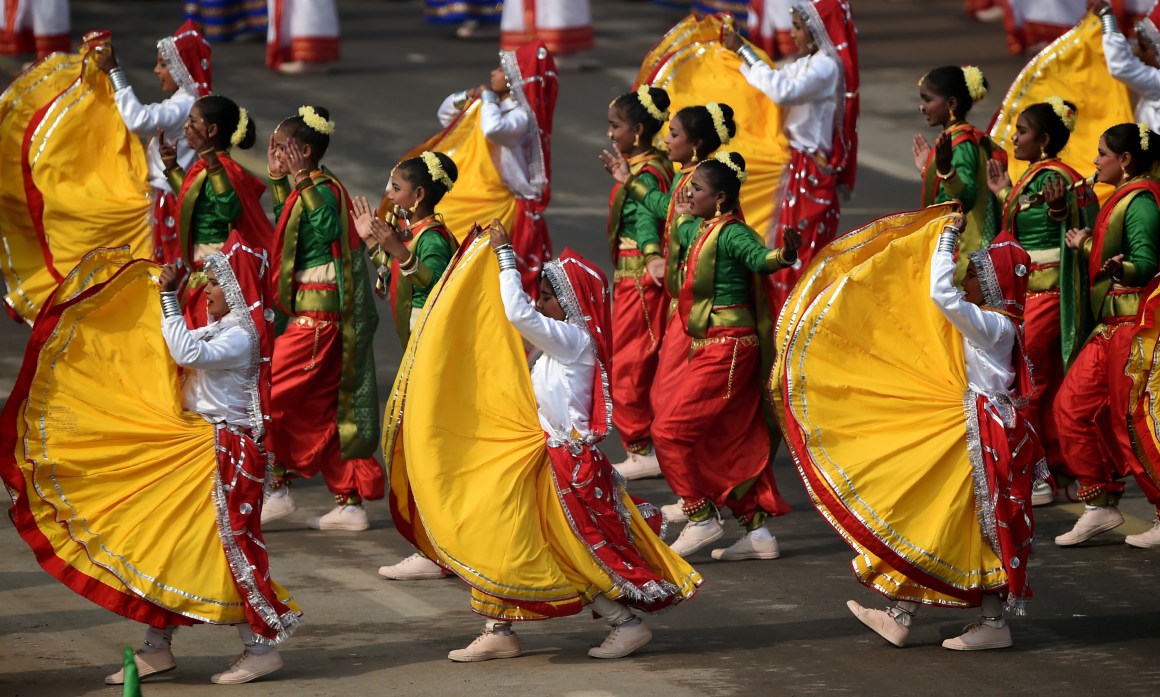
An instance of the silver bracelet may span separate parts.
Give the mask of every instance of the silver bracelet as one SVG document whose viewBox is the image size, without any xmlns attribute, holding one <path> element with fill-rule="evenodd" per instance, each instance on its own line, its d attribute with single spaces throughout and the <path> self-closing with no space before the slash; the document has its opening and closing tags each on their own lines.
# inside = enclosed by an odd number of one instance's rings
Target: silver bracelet
<svg viewBox="0 0 1160 697">
<path fill-rule="evenodd" d="M 937 247 L 937 252 L 944 252 L 954 254 L 959 240 L 960 232 L 959 228 L 948 227 L 940 234 Z"/>
<path fill-rule="evenodd" d="M 458 110 L 463 110 L 467 103 L 467 90 L 463 90 L 452 94 L 452 105 Z"/>
<path fill-rule="evenodd" d="M 498 96 L 495 92 L 490 90 L 487 90 L 481 93 L 481 100 L 485 103 L 498 104 L 500 100 Z"/>
<path fill-rule="evenodd" d="M 1106 35 L 1118 33 L 1118 25 L 1114 13 L 1109 10 L 1103 14 L 1100 15 L 1100 19 L 1102 26 L 1103 34 Z"/>
<path fill-rule="evenodd" d="M 744 43 L 737 51 L 738 55 L 744 60 L 747 65 L 751 67 L 758 63 L 765 63 L 760 58 L 752 47 Z"/>
<path fill-rule="evenodd" d="M 514 270 L 517 268 L 516 259 L 512 246 L 509 244 L 498 247 L 494 250 L 498 261 L 499 267 L 501 271 Z"/>
<path fill-rule="evenodd" d="M 118 67 L 111 70 L 108 74 L 114 88 L 114 92 L 118 92 L 129 87 L 128 82 L 123 70 L 119 67 Z"/>
<path fill-rule="evenodd" d="M 181 309 L 179 304 L 177 291 L 161 291 L 161 301 L 164 318 L 178 317 L 182 315 Z"/>
</svg>

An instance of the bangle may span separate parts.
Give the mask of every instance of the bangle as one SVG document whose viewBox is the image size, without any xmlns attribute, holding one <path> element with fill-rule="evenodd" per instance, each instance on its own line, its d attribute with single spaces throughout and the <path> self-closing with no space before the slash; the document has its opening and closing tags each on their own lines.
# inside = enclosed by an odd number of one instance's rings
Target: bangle
<svg viewBox="0 0 1160 697">
<path fill-rule="evenodd" d="M 486 90 L 481 94 L 481 98 L 483 102 L 487 103 L 496 104 L 500 101 L 497 93 L 491 90 Z"/>
<path fill-rule="evenodd" d="M 463 90 L 452 94 L 452 105 L 458 110 L 462 111 L 466 106 L 468 99 L 468 90 Z"/>
<path fill-rule="evenodd" d="M 954 168 L 948 173 L 943 173 L 937 170 L 936 166 L 936 174 L 939 179 L 945 181 L 949 181 L 957 176 L 957 172 Z"/>
<path fill-rule="evenodd" d="M 114 92 L 118 92 L 129 87 L 128 82 L 123 70 L 119 67 L 115 67 L 108 74 L 114 88 Z"/>
<path fill-rule="evenodd" d="M 1104 35 L 1118 33 L 1118 27 L 1116 17 L 1109 7 L 1106 11 L 1099 15 Z"/>
<path fill-rule="evenodd" d="M 517 267 L 514 251 L 510 244 L 505 244 L 495 249 L 495 251 L 501 272 L 509 270 L 515 270 Z"/>
<path fill-rule="evenodd" d="M 161 291 L 161 302 L 163 313 L 163 317 L 166 318 L 181 316 L 182 314 L 177 296 L 177 291 Z"/>
<path fill-rule="evenodd" d="M 755 50 L 748 44 L 744 44 L 737 50 L 737 54 L 743 59 L 747 66 L 751 67 L 758 63 L 764 63 L 757 54 Z"/>
<path fill-rule="evenodd" d="M 295 172 L 293 176 L 297 180 L 305 173 L 308 177 L 311 171 L 307 168 L 301 168 Z"/>
<path fill-rule="evenodd" d="M 1057 210 L 1049 207 L 1047 213 L 1048 217 L 1054 221 L 1061 222 L 1066 219 L 1068 211 L 1066 207 Z"/>
</svg>

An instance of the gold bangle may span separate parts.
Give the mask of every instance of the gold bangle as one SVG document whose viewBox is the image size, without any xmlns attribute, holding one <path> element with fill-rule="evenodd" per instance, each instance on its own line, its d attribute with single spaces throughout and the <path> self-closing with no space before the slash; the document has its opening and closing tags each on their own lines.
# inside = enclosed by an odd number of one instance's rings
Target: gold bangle
<svg viewBox="0 0 1160 697">
<path fill-rule="evenodd" d="M 947 181 L 957 176 L 957 171 L 953 167 L 950 172 L 945 174 L 941 172 L 937 171 L 936 167 L 936 174 L 940 180 Z"/>
</svg>

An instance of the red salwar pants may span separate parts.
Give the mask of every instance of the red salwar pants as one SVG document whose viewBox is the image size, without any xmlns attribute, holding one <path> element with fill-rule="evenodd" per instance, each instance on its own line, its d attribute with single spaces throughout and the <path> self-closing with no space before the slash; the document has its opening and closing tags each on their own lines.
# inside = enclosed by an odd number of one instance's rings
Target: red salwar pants
<svg viewBox="0 0 1160 697">
<path fill-rule="evenodd" d="M 778 493 L 771 465 L 770 439 L 761 401 L 760 348 L 752 329 L 740 327 L 712 327 L 707 339 L 694 342 L 688 337 L 680 314 L 675 312 L 665 333 L 669 339 L 662 343 L 657 374 L 667 378 L 656 383 L 651 396 L 654 415 L 652 434 L 661 471 L 674 492 L 683 499 L 688 510 L 708 500 L 718 507 L 727 506 L 744 525 L 759 511 L 776 516 L 789 512 L 789 506 Z"/>
<path fill-rule="evenodd" d="M 1098 505 L 1115 504 L 1124 490 L 1124 483 L 1118 480 L 1131 472 L 1150 503 L 1160 510 L 1160 489 L 1143 470 L 1133 450 L 1127 425 L 1131 380 L 1124 373 L 1132 336 L 1129 323 L 1133 318 L 1118 318 L 1119 322 L 1101 326 L 1080 352 L 1063 381 L 1056 398 L 1054 412 L 1067 473 L 1077 478 L 1079 500 Z"/>
<path fill-rule="evenodd" d="M 1045 454 L 1048 465 L 1052 472 L 1066 474 L 1054 412 L 1054 402 L 1064 376 L 1062 357 L 1059 292 L 1055 290 L 1028 294 L 1025 301 L 1024 346 L 1034 370 L 1035 391 L 1022 413 L 1037 433 Z"/>
<path fill-rule="evenodd" d="M 642 277 L 626 277 L 615 281 L 613 292 L 611 389 L 613 404 L 613 422 L 627 452 L 647 453 L 651 447 L 651 432 L 653 413 L 650 396 L 656 374 L 669 303 L 667 293 L 646 275 Z"/>
<path fill-rule="evenodd" d="M 338 400 L 343 359 L 340 316 L 336 314 L 320 313 L 304 313 L 291 319 L 286 331 L 276 339 L 273 351 L 270 436 L 277 462 L 286 468 L 288 475 L 312 477 L 321 472 L 327 487 L 338 498 L 356 497 L 372 500 L 383 499 L 385 492 L 385 475 L 383 467 L 372 458 L 342 459 L 338 428 Z"/>
<path fill-rule="evenodd" d="M 834 175 L 812 155 L 793 148 L 790 164 L 784 174 L 781 197 L 776 209 L 774 226 L 769 237 L 771 248 L 782 247 L 784 226 L 794 227 L 800 234 L 802 239 L 796 264 L 771 276 L 772 290 L 769 300 L 772 308 L 778 312 L 813 257 L 837 236 L 840 216 L 840 207 Z"/>
</svg>

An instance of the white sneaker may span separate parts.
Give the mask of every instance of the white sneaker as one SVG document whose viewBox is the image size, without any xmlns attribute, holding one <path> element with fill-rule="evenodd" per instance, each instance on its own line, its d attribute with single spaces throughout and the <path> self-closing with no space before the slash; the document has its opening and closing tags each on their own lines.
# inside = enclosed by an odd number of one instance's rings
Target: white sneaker
<svg viewBox="0 0 1160 697">
<path fill-rule="evenodd" d="M 771 560 L 780 557 L 780 551 L 776 536 L 769 539 L 754 539 L 749 534 L 745 534 L 730 547 L 712 550 L 711 555 L 714 560 L 733 561 L 755 559 Z"/>
<path fill-rule="evenodd" d="M 1125 542 L 1130 545 L 1138 548 L 1151 549 L 1160 548 L 1160 519 L 1155 520 L 1151 529 L 1143 533 L 1125 536 Z"/>
<path fill-rule="evenodd" d="M 634 621 L 613 628 L 600 646 L 589 649 L 588 654 L 592 658 L 610 659 L 621 658 L 631 654 L 649 642 L 652 637 L 652 632 L 644 622 L 638 618 Z"/>
<path fill-rule="evenodd" d="M 476 662 L 517 657 L 522 654 L 518 637 L 514 631 L 507 634 L 497 634 L 485 629 L 483 633 L 465 648 L 450 651 L 448 655 L 449 659 L 456 662 Z"/>
<path fill-rule="evenodd" d="M 893 645 L 897 647 L 903 647 L 908 639 L 909 627 L 897 622 L 889 612 L 877 609 L 865 608 L 855 601 L 849 600 L 846 607 L 866 626 Z"/>
<path fill-rule="evenodd" d="M 943 641 L 942 646 L 947 649 L 963 651 L 996 649 L 1009 647 L 1013 644 L 1009 626 L 1005 622 L 1002 627 L 992 627 L 981 620 L 973 624 L 968 625 L 960 636 Z"/>
<path fill-rule="evenodd" d="M 307 524 L 310 528 L 321 530 L 363 531 L 370 527 L 368 515 L 362 505 L 339 505 L 325 515 L 308 519 Z"/>
<path fill-rule="evenodd" d="M 1055 499 L 1055 491 L 1051 484 L 1045 480 L 1034 483 L 1031 494 L 1031 503 L 1033 507 L 1047 505 L 1053 503 Z"/>
<path fill-rule="evenodd" d="M 261 515 L 261 525 L 264 526 L 267 524 L 287 517 L 294 513 L 297 509 L 296 503 L 287 489 L 284 494 L 278 495 L 272 495 L 264 502 Z"/>
<path fill-rule="evenodd" d="M 283 662 L 277 650 L 272 650 L 264 655 L 257 655 L 246 650 L 236 659 L 232 663 L 228 670 L 211 676 L 210 681 L 215 684 L 241 684 L 250 682 L 260 677 L 273 672 L 283 667 Z"/>
<path fill-rule="evenodd" d="M 986 23 L 994 23 L 1003 21 L 1004 17 L 1004 11 L 1002 7 L 998 6 L 993 6 L 979 11 L 975 13 L 975 17 L 978 21 Z"/>
<path fill-rule="evenodd" d="M 626 460 L 613 466 L 626 480 L 634 480 L 662 476 L 661 469 L 654 452 L 644 455 L 630 452 Z"/>
<path fill-rule="evenodd" d="M 134 654 L 134 661 L 140 678 L 167 672 L 176 668 L 175 658 L 169 649 L 161 651 L 153 652 L 145 652 L 138 649 Z M 106 677 L 104 681 L 106 685 L 124 685 L 124 667 L 116 672 Z"/>
<path fill-rule="evenodd" d="M 303 61 L 300 60 L 282 63 L 277 70 L 282 74 L 291 75 L 323 74 L 331 71 L 331 63 L 323 63 Z"/>
<path fill-rule="evenodd" d="M 724 534 L 724 529 L 718 518 L 714 517 L 699 523 L 690 522 L 685 525 L 677 539 L 670 545 L 671 549 L 682 557 L 687 556 L 700 549 L 720 539 Z"/>
<path fill-rule="evenodd" d="M 666 523 L 671 524 L 687 522 L 688 518 L 683 509 L 684 500 L 679 498 L 676 503 L 665 505 L 661 507 L 661 514 Z"/>
<path fill-rule="evenodd" d="M 411 580 L 422 580 L 443 578 L 451 573 L 418 552 L 393 565 L 379 567 L 378 573 L 385 578 L 402 581 Z"/>
<path fill-rule="evenodd" d="M 1123 516 L 1114 505 L 1104 507 L 1086 508 L 1083 514 L 1077 521 L 1072 530 L 1055 538 L 1055 544 L 1064 547 L 1077 545 L 1097 535 L 1115 528 L 1123 524 L 1124 520 Z"/>
</svg>

